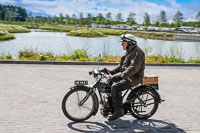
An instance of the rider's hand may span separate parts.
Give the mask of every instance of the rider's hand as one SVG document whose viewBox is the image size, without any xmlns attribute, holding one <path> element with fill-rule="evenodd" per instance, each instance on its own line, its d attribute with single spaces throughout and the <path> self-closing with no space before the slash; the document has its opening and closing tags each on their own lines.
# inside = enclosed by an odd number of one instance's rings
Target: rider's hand
<svg viewBox="0 0 200 133">
<path fill-rule="evenodd" d="M 109 72 L 111 71 L 106 68 L 105 68 L 101 70 L 103 72 L 107 74 L 107 75 L 112 74 Z"/>
<path fill-rule="evenodd" d="M 121 74 L 122 75 L 121 73 L 118 73 L 116 74 L 115 75 L 111 77 L 111 80 L 114 82 L 120 82 L 118 81 L 122 80 Z"/>
</svg>

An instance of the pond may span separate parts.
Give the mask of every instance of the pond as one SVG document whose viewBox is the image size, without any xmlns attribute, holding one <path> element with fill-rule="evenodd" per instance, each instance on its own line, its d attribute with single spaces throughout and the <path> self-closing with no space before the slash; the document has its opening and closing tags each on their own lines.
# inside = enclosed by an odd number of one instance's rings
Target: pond
<svg viewBox="0 0 200 133">
<path fill-rule="evenodd" d="M 0 55 L 6 55 L 11 54 L 14 59 L 17 59 L 19 51 L 27 49 L 31 49 L 37 52 L 51 52 L 56 55 L 60 55 L 64 53 L 67 54 L 72 54 L 75 49 L 83 49 L 87 50 L 89 56 L 93 57 L 99 54 L 113 56 L 121 56 L 126 52 L 122 49 L 119 36 L 110 36 L 102 38 L 90 38 L 76 37 L 68 36 L 64 33 L 56 32 L 50 32 L 44 31 L 40 32 L 36 30 L 31 30 L 33 31 L 29 33 L 25 33 L 13 34 L 16 36 L 16 40 L 4 41 L 0 42 Z M 191 58 L 196 59 L 200 58 L 200 42 L 190 42 L 172 41 L 168 41 L 148 39 L 138 38 L 136 37 L 139 46 L 145 51 L 146 55 L 159 55 L 157 54 L 166 55 L 175 55 L 176 57 L 180 56 L 187 60 Z"/>
</svg>

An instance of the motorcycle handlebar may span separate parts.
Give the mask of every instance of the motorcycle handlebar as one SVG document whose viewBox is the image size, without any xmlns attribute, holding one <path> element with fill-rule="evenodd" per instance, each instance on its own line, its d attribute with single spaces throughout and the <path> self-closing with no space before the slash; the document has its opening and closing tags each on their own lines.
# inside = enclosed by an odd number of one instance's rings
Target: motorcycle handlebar
<svg viewBox="0 0 200 133">
<path fill-rule="evenodd" d="M 103 69 L 99 71 L 102 72 L 108 75 L 109 75 L 109 74 L 106 68 Z"/>
<path fill-rule="evenodd" d="M 94 69 L 93 71 L 89 71 L 89 75 L 93 75 L 94 77 L 98 77 L 96 76 L 101 75 L 108 74 L 106 69 L 105 68 L 101 70 L 98 70 Z"/>
</svg>

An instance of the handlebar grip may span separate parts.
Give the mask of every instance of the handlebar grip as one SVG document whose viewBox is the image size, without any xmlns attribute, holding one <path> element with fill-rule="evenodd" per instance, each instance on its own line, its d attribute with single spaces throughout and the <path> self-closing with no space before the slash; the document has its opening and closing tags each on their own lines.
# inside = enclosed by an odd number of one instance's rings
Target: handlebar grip
<svg viewBox="0 0 200 133">
<path fill-rule="evenodd" d="M 103 69 L 99 71 L 105 73 L 108 75 L 110 74 L 108 73 L 106 68 Z"/>
<path fill-rule="evenodd" d="M 93 72 L 91 71 L 89 71 L 89 75 L 92 75 Z"/>
</svg>

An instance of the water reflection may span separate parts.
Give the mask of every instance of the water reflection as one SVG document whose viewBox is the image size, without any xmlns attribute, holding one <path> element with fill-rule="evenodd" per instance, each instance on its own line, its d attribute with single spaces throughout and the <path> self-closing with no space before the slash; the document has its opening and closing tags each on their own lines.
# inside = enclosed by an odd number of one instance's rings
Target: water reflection
<svg viewBox="0 0 200 133">
<path fill-rule="evenodd" d="M 7 41 L 0 42 L 0 55 L 5 54 L 3 55 L 11 54 L 15 59 L 18 58 L 18 54 L 20 50 L 29 49 L 39 52 L 51 52 L 57 55 L 66 54 L 72 54 L 75 49 L 82 49 L 86 50 L 91 57 L 97 56 L 99 53 L 103 55 L 118 56 L 122 56 L 125 52 L 121 46 L 120 38 L 117 36 L 111 36 L 103 38 L 90 38 L 74 37 L 68 36 L 64 33 L 54 32 L 34 32 L 28 33 L 15 34 L 16 38 L 15 40 Z M 150 39 L 136 38 L 139 46 L 145 51 L 146 55 L 167 55 L 180 56 L 187 60 L 188 60 L 192 57 L 194 59 L 200 58 L 200 42 L 190 42 L 170 41 L 156 40 Z"/>
</svg>

